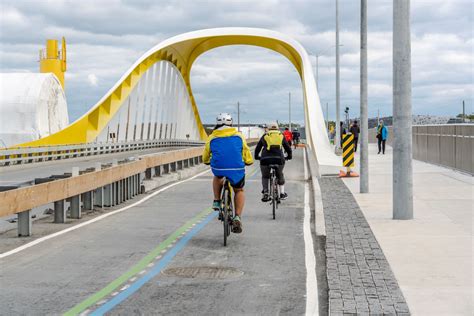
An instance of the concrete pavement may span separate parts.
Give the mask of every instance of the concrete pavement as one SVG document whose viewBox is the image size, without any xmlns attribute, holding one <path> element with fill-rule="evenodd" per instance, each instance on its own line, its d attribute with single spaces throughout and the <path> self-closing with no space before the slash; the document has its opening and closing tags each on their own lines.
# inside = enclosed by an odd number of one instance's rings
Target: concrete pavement
<svg viewBox="0 0 474 316">
<path fill-rule="evenodd" d="M 441 167 L 414 160 L 413 164 L 414 196 L 414 220 L 402 221 L 392 221 L 392 148 L 387 146 L 386 155 L 377 155 L 376 145 L 369 145 L 370 194 L 359 194 L 359 178 L 344 179 L 345 183 L 353 193 L 380 245 L 392 269 L 406 299 L 411 313 L 415 315 L 474 315 L 473 298 L 474 293 L 473 284 L 473 212 L 474 182 L 472 176 Z"/>
<path fill-rule="evenodd" d="M 0 260 L 1 267 L 0 288 L 2 295 L 0 311 L 12 314 L 61 314 L 65 312 L 99 314 L 106 312 L 113 314 L 241 314 L 301 314 L 305 312 L 307 278 L 305 264 L 305 244 L 303 232 L 305 180 L 302 150 L 298 150 L 293 161 L 289 162 L 286 169 L 287 181 L 286 189 L 291 197 L 282 203 L 275 221 L 271 219 L 271 206 L 260 202 L 260 176 L 257 164 L 248 170 L 247 187 L 247 204 L 243 218 L 243 233 L 239 235 L 231 234 L 228 247 L 222 247 L 222 225 L 208 208 L 212 200 L 209 173 L 175 186 L 130 209 L 45 242 Z"/>
</svg>

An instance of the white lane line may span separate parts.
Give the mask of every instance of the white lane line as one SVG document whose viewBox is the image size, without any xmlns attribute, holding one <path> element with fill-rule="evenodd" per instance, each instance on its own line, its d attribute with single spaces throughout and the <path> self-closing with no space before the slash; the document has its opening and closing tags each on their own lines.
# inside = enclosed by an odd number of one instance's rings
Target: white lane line
<svg viewBox="0 0 474 316">
<path fill-rule="evenodd" d="M 101 220 L 108 217 L 124 211 L 134 207 L 150 199 L 158 194 L 171 188 L 175 186 L 192 180 L 210 171 L 210 168 L 190 178 L 182 180 L 178 182 L 173 183 L 146 196 L 140 200 L 132 204 L 122 208 L 97 217 L 87 221 L 71 227 L 60 231 L 37 239 L 31 242 L 6 252 L 0 254 L 0 259 L 4 258 L 24 250 L 41 243 L 45 241 L 59 236 L 75 230 Z"/>
<path fill-rule="evenodd" d="M 91 309 L 87 309 L 80 314 L 78 315 L 81 316 L 85 316 L 89 314 L 90 310 Z"/>
<path fill-rule="evenodd" d="M 129 288 L 130 286 L 130 284 L 128 284 L 124 286 L 119 290 L 122 291 L 123 291 Z"/>
<path fill-rule="evenodd" d="M 305 181 L 304 194 L 304 216 L 303 231 L 305 247 L 306 284 L 306 315 L 319 315 L 318 298 L 318 291 L 316 273 L 316 260 L 314 252 L 313 238 L 312 236 L 310 222 L 311 219 L 309 197 L 310 193 L 308 179 L 306 153 L 304 150 L 304 177 Z"/>
</svg>

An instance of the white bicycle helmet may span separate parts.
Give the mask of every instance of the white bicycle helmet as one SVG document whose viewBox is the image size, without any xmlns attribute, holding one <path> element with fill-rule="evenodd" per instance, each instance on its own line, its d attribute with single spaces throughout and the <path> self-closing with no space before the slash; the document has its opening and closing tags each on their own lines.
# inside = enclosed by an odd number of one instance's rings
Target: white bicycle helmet
<svg viewBox="0 0 474 316">
<path fill-rule="evenodd" d="M 233 122 L 232 117 L 230 114 L 226 113 L 220 113 L 216 118 L 216 125 L 221 125 L 232 126 Z"/>
<path fill-rule="evenodd" d="M 271 130 L 278 130 L 279 128 L 278 123 L 276 122 L 271 122 L 267 124 L 268 128 Z"/>
</svg>

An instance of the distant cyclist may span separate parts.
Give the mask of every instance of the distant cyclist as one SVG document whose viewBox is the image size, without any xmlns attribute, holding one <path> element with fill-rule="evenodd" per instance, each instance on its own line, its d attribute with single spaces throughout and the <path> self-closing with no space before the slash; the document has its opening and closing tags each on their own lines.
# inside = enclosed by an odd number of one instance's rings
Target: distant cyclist
<svg viewBox="0 0 474 316">
<path fill-rule="evenodd" d="M 295 149 L 296 149 L 297 146 L 300 142 L 300 131 L 299 133 L 298 128 L 294 128 L 293 133 L 293 141 Z"/>
<path fill-rule="evenodd" d="M 292 159 L 292 149 L 283 135 L 279 130 L 277 122 L 273 122 L 268 125 L 269 130 L 260 139 L 255 150 L 255 159 L 260 161 L 260 167 L 262 175 L 262 184 L 263 188 L 262 193 L 263 194 L 262 199 L 263 202 L 268 202 L 270 199 L 269 195 L 270 165 L 277 165 L 279 166 L 276 172 L 280 193 L 280 198 L 285 200 L 288 196 L 284 189 L 285 180 L 283 172 L 285 161 L 283 150 L 286 152 L 288 160 Z"/>
<path fill-rule="evenodd" d="M 288 127 L 286 127 L 283 133 L 284 136 L 286 140 L 290 146 L 292 145 L 293 135 L 291 131 L 290 131 Z"/>
<path fill-rule="evenodd" d="M 216 125 L 212 133 L 207 140 L 203 154 L 203 163 L 211 165 L 211 169 L 214 175 L 213 184 L 214 201 L 212 207 L 216 211 L 220 211 L 221 203 L 220 197 L 224 182 L 224 176 L 228 179 L 234 191 L 235 216 L 233 219 L 233 233 L 242 233 L 241 217 L 245 202 L 244 188 L 245 182 L 245 165 L 249 165 L 253 164 L 253 159 L 249 148 L 242 134 L 232 127 L 233 121 L 231 115 L 227 113 L 220 113 L 216 119 Z"/>
</svg>

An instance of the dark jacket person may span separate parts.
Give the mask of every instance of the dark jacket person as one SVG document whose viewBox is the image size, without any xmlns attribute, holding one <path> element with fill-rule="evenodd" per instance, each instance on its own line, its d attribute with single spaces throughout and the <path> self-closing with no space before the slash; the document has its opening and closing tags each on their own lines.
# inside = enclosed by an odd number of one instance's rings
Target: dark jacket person
<svg viewBox="0 0 474 316">
<path fill-rule="evenodd" d="M 357 150 L 358 139 L 360 132 L 360 128 L 357 121 L 354 121 L 349 131 L 354 135 L 354 152 L 358 151 Z"/>
<path fill-rule="evenodd" d="M 255 159 L 260 161 L 260 165 L 262 176 L 263 196 L 261 200 L 265 202 L 269 200 L 269 193 L 270 165 L 277 165 L 276 172 L 280 193 L 280 199 L 286 199 L 287 195 L 284 190 L 284 185 L 285 181 L 283 171 L 285 160 L 283 150 L 286 152 L 288 160 L 292 159 L 292 149 L 283 135 L 279 130 L 277 123 L 271 123 L 269 126 L 269 131 L 260 138 L 255 150 Z"/>
</svg>

